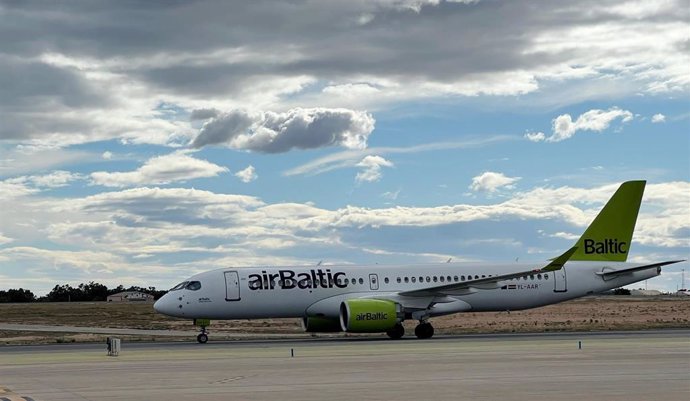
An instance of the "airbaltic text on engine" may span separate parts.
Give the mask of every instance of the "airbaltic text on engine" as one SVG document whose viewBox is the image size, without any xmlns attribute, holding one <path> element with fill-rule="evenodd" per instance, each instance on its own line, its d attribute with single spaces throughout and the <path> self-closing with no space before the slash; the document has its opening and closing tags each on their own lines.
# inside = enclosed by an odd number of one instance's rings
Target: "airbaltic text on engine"
<svg viewBox="0 0 690 401">
<path fill-rule="evenodd" d="M 600 242 L 590 239 L 585 239 L 584 242 L 585 250 L 585 254 L 608 254 L 627 253 L 627 243 L 623 241 L 619 242 L 615 239 L 604 239 Z"/>
<path fill-rule="evenodd" d="M 323 269 L 309 270 L 311 271 L 298 273 L 292 270 L 280 270 L 276 273 L 269 273 L 265 270 L 258 274 L 250 274 L 248 277 L 249 281 L 248 285 L 250 290 L 288 289 L 292 289 L 297 288 L 301 289 L 324 288 L 347 288 L 343 280 L 345 276 L 345 272 L 338 272 L 332 273 L 330 269 L 322 270 Z"/>
<path fill-rule="evenodd" d="M 355 316 L 356 321 L 362 321 L 383 320 L 387 320 L 388 318 L 388 313 L 378 312 L 376 313 L 360 313 Z"/>
</svg>

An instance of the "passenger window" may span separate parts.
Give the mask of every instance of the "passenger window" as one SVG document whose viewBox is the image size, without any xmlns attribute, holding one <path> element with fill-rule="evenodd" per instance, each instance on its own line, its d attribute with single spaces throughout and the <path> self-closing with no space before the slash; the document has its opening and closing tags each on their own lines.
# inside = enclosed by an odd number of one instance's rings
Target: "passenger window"
<svg viewBox="0 0 690 401">
<path fill-rule="evenodd" d="M 544 274 L 544 279 L 547 280 L 548 280 L 549 277 L 548 274 Z"/>
<path fill-rule="evenodd" d="M 542 275 L 540 274 L 538 274 L 537 277 L 538 280 L 541 280 L 542 279 Z"/>
<path fill-rule="evenodd" d="M 385 276 L 384 281 L 387 285 L 389 283 L 389 279 L 390 278 L 386 277 Z"/>
<path fill-rule="evenodd" d="M 439 278 L 441 282 L 444 282 L 445 280 L 444 276 L 440 276 L 440 278 Z"/>
<path fill-rule="evenodd" d="M 486 276 L 484 275 L 480 276 L 483 278 L 486 278 Z"/>
<path fill-rule="evenodd" d="M 357 279 L 353 278 L 351 280 L 352 285 L 355 285 L 356 284 L 356 280 Z"/>
<path fill-rule="evenodd" d="M 404 282 L 407 283 L 409 282 L 409 278 L 408 277 L 404 277 Z"/>
<path fill-rule="evenodd" d="M 479 279 L 479 276 L 477 275 L 475 275 L 475 279 Z"/>
<path fill-rule="evenodd" d="M 396 278 L 397 283 L 401 283 L 401 278 L 399 277 Z"/>
<path fill-rule="evenodd" d="M 437 282 L 437 276 L 433 276 L 433 281 L 436 282 Z"/>
<path fill-rule="evenodd" d="M 420 283 L 424 281 L 423 277 L 421 276 L 420 275 L 419 280 Z"/>
<path fill-rule="evenodd" d="M 412 284 L 413 283 L 417 282 L 416 281 L 416 277 L 412 276 L 414 277 L 411 277 Z"/>
<path fill-rule="evenodd" d="M 451 276 L 447 276 L 447 278 L 446 278 L 448 282 L 451 282 Z"/>
<path fill-rule="evenodd" d="M 363 278 L 359 278 L 359 284 L 364 284 L 364 282 Z"/>
<path fill-rule="evenodd" d="M 194 291 L 199 290 L 201 287 L 201 285 L 199 281 L 192 281 L 188 283 L 185 288 L 189 290 Z"/>
<path fill-rule="evenodd" d="M 533 280 L 535 279 L 535 276 L 534 275 L 530 275 L 530 279 Z"/>
<path fill-rule="evenodd" d="M 453 278 L 455 282 L 458 282 L 459 281 L 459 277 L 458 276 L 454 276 Z"/>
<path fill-rule="evenodd" d="M 426 276 L 426 282 L 430 282 L 431 280 L 430 276 Z"/>
<path fill-rule="evenodd" d="M 465 276 L 463 276 L 465 275 L 461 276 L 461 281 L 465 281 Z"/>
</svg>

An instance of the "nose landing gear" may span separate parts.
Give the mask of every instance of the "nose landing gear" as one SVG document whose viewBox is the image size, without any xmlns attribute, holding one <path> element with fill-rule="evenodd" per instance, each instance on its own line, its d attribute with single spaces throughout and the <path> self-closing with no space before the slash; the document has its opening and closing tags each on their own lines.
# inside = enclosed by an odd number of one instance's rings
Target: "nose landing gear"
<svg viewBox="0 0 690 401">
<path fill-rule="evenodd" d="M 207 343 L 208 339 L 208 332 L 205 328 L 205 326 L 202 326 L 201 328 L 201 332 L 197 337 L 197 341 L 202 344 L 203 344 Z"/>
<path fill-rule="evenodd" d="M 211 324 L 209 319 L 194 319 L 193 324 L 196 326 L 200 327 L 200 334 L 198 334 L 197 339 L 197 340 L 200 344 L 204 344 L 208 342 L 208 335 L 209 331 L 205 329 L 207 328 L 206 327 Z"/>
</svg>

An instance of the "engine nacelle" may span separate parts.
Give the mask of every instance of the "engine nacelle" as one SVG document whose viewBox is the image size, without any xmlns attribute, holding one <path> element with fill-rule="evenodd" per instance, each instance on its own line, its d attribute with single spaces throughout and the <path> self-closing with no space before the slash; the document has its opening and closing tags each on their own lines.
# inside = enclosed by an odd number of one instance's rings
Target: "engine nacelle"
<svg viewBox="0 0 690 401">
<path fill-rule="evenodd" d="M 401 321 L 402 311 L 401 305 L 392 301 L 375 299 L 350 299 L 342 302 L 340 306 L 340 326 L 343 331 L 359 333 L 371 333 L 388 331 Z"/>
<path fill-rule="evenodd" d="M 323 317 L 303 317 L 302 321 L 302 325 L 303 329 L 307 332 L 338 332 L 342 331 L 340 323 L 338 319 L 331 319 Z"/>
</svg>

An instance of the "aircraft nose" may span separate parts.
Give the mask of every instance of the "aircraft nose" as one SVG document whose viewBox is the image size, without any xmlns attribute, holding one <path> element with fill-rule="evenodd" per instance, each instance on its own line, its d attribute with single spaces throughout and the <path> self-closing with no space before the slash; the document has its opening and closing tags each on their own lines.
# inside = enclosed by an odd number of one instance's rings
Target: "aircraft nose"
<svg viewBox="0 0 690 401">
<path fill-rule="evenodd" d="M 166 294 L 154 303 L 153 307 L 156 312 L 169 316 L 173 315 L 174 309 L 171 303 L 171 298 Z"/>
</svg>

